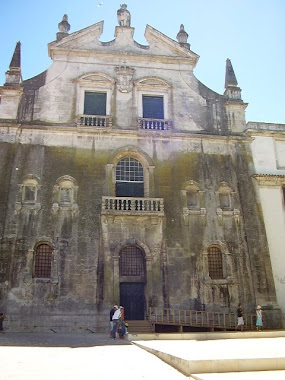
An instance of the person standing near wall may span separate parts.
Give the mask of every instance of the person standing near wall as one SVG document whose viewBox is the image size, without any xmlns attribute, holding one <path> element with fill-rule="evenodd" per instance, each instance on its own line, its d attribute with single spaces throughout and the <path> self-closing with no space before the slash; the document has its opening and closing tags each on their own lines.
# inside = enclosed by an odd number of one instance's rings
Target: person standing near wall
<svg viewBox="0 0 285 380">
<path fill-rule="evenodd" d="M 262 309 L 260 305 L 258 305 L 256 309 L 256 329 L 259 331 L 261 331 L 263 326 L 263 322 Z"/>
<path fill-rule="evenodd" d="M 5 315 L 4 313 L 0 313 L 0 333 L 4 334 L 3 324 L 4 318 L 5 320 Z"/>
<path fill-rule="evenodd" d="M 240 328 L 241 331 L 243 331 L 244 321 L 243 315 L 242 304 L 240 303 L 238 304 L 237 313 L 237 331 Z"/>
<path fill-rule="evenodd" d="M 110 338 L 112 338 L 113 323 L 112 319 L 115 312 L 118 308 L 117 304 L 116 306 L 115 304 L 110 311 Z"/>
<path fill-rule="evenodd" d="M 112 336 L 115 341 L 116 337 L 118 324 L 120 320 L 121 316 L 121 311 L 116 304 L 116 309 L 112 318 Z"/>
</svg>

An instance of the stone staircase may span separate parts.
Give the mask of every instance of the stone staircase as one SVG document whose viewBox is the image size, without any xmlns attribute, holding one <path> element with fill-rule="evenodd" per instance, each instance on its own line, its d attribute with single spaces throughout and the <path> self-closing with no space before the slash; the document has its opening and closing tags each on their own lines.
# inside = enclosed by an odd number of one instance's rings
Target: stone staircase
<svg viewBox="0 0 285 380">
<path fill-rule="evenodd" d="M 154 331 L 154 327 L 149 320 L 128 320 L 126 321 L 128 324 L 128 330 L 129 334 L 146 334 L 153 333 Z"/>
</svg>

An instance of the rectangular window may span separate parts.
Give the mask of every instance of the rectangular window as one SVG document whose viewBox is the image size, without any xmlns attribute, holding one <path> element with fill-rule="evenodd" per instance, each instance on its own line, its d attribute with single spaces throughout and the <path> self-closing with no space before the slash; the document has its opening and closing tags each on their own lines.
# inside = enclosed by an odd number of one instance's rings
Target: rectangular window
<svg viewBox="0 0 285 380">
<path fill-rule="evenodd" d="M 158 119 L 164 119 L 164 113 L 163 96 L 149 96 L 143 95 L 143 118 Z"/>
<path fill-rule="evenodd" d="M 106 93 L 92 92 L 85 92 L 84 105 L 84 115 L 106 115 L 106 101 L 107 95 Z"/>
<path fill-rule="evenodd" d="M 24 186 L 23 196 L 23 200 L 27 202 L 35 202 L 36 198 L 36 188 L 33 186 Z"/>
<path fill-rule="evenodd" d="M 222 209 L 226 208 L 230 208 L 230 199 L 229 194 L 220 193 L 219 196 L 220 206 Z"/>
</svg>

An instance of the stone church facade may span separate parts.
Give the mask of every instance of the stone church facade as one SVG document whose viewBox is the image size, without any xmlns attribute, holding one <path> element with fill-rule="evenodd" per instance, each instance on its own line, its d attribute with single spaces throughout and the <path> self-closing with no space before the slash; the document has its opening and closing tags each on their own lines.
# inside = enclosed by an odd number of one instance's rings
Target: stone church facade
<svg viewBox="0 0 285 380">
<path fill-rule="evenodd" d="M 31 79 L 22 80 L 20 59 L 21 45 L 17 44 L 4 84 L 0 89 L 1 98 L 0 113 L 0 226 L 1 240 L 0 263 L 0 306 L 7 313 L 11 329 L 59 328 L 68 330 L 91 329 L 102 332 L 108 328 L 108 312 L 114 302 L 125 305 L 127 319 L 147 319 L 149 307 L 158 307 L 227 312 L 234 312 L 241 301 L 246 312 L 253 313 L 257 304 L 262 304 L 271 310 L 268 326 L 280 328 L 280 317 L 262 211 L 252 178 L 254 163 L 251 151 L 252 137 L 246 133 L 245 108 L 231 62 L 226 62 L 225 92 L 221 95 L 209 89 L 196 78 L 193 72 L 199 57 L 190 48 L 187 34 L 182 24 L 175 41 L 150 26 L 146 27 L 145 35 L 148 45 L 141 45 L 133 39 L 134 30 L 127 7 L 124 3 L 118 11 L 118 25 L 115 29 L 115 40 L 101 43 L 103 21 L 71 34 L 67 16 L 60 22 L 56 40 L 48 45 L 48 51 L 53 63 L 46 71 Z"/>
</svg>

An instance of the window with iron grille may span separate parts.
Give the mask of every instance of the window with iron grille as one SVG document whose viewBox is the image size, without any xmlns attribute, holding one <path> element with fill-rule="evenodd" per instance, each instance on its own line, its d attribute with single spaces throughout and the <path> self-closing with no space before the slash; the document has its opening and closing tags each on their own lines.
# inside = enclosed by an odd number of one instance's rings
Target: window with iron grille
<svg viewBox="0 0 285 380">
<path fill-rule="evenodd" d="M 144 179 L 143 166 L 139 161 L 132 157 L 125 157 L 118 162 L 116 166 L 116 196 L 125 197 L 144 197 Z"/>
<path fill-rule="evenodd" d="M 223 279 L 223 269 L 222 254 L 219 248 L 217 247 L 210 247 L 208 250 L 208 263 L 209 277 L 212 279 Z"/>
<path fill-rule="evenodd" d="M 51 272 L 52 252 L 52 248 L 47 244 L 40 244 L 37 248 L 35 254 L 35 269 L 34 273 L 35 277 L 40 278 L 50 278 L 51 276 Z"/>
<path fill-rule="evenodd" d="M 145 275 L 145 262 L 143 252 L 138 247 L 134 246 L 128 246 L 124 247 L 120 254 L 119 267 L 120 276 L 139 276 L 141 277 Z"/>
</svg>

